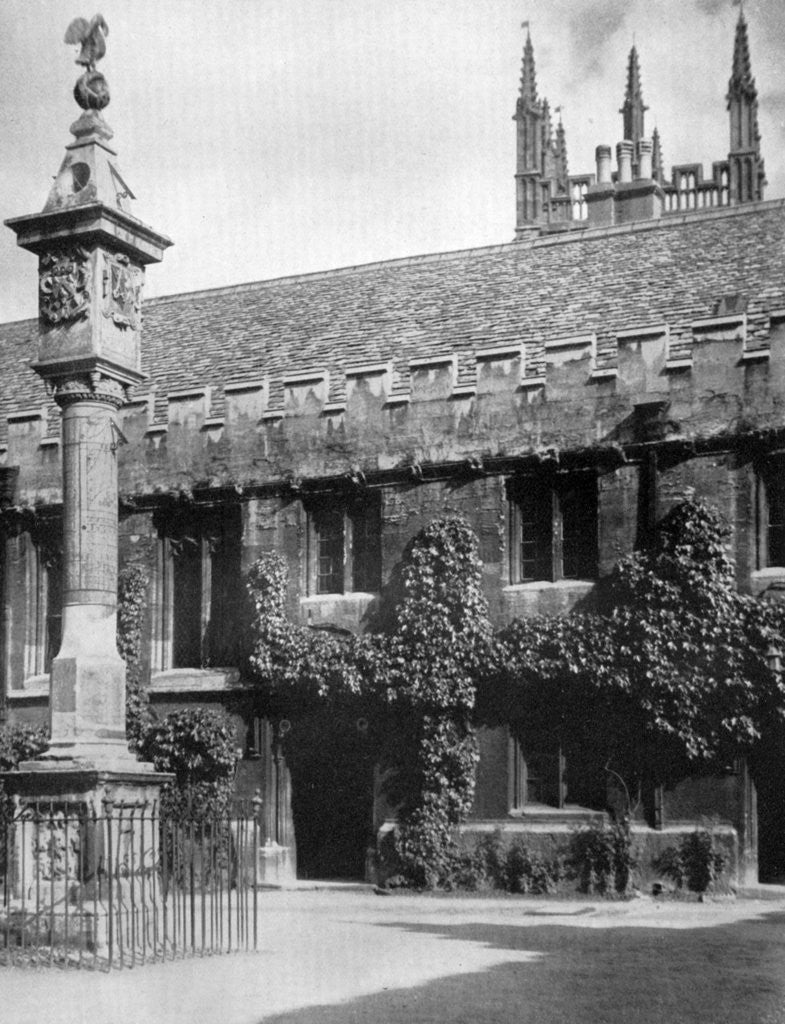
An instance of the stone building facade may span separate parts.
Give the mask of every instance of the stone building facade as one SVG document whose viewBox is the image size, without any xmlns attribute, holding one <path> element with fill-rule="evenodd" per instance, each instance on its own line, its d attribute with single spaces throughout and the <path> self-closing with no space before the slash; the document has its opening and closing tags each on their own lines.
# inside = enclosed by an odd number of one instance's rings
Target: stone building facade
<svg viewBox="0 0 785 1024">
<path fill-rule="evenodd" d="M 124 410 L 118 443 L 122 564 L 141 563 L 150 576 L 143 658 L 153 706 L 160 712 L 187 704 L 225 706 L 235 718 L 242 755 L 237 792 L 263 792 L 266 837 L 297 850 L 300 875 L 357 875 L 384 817 L 359 723 L 319 718 L 297 725 L 312 756 L 293 780 L 281 755 L 281 726 L 254 707 L 243 672 L 236 624 L 243 574 L 262 551 L 282 551 L 291 567 L 290 614 L 315 627 L 362 630 L 409 540 L 433 518 L 452 511 L 466 515 L 479 536 L 486 592 L 497 627 L 516 616 L 570 611 L 618 559 L 643 544 L 655 521 L 687 493 L 705 497 L 731 522 L 739 586 L 755 595 L 785 586 L 785 498 L 780 469 L 785 437 L 785 202 L 762 200 L 763 170 L 757 126 L 757 101 L 743 15 L 737 28 L 729 95 L 732 150 L 704 182 L 698 164 L 663 175 L 659 142 L 645 137 L 637 52 L 630 55 L 618 169 L 611 174 L 608 147 L 598 147 L 597 175 L 568 176 L 564 129 L 552 134 L 547 106 L 536 97 L 532 41 L 527 39 L 516 119 L 518 138 L 516 241 L 505 244 L 150 300 L 144 304 L 144 384 Z M 4 365 L 1 408 L 2 600 L 0 643 L 5 716 L 14 721 L 46 718 L 49 666 L 60 636 L 60 439 L 58 413 L 28 365 L 38 325 L 27 321 L 0 326 Z M 505 729 L 483 730 L 478 785 L 470 831 L 499 828 L 553 838 L 603 810 L 605 779 L 571 775 L 570 750 L 521 748 Z M 712 819 L 732 846 L 740 879 L 756 875 L 758 826 L 753 785 L 743 765 L 723 775 L 659 789 L 637 826 L 656 849 L 677 828 Z M 784 833 L 769 800 L 761 827 L 772 850 Z"/>
</svg>

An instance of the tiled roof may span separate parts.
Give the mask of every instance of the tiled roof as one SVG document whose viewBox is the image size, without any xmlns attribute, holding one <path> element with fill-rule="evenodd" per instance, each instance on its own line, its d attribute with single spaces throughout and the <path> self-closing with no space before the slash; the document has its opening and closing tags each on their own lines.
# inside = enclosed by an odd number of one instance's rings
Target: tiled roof
<svg viewBox="0 0 785 1024">
<path fill-rule="evenodd" d="M 785 305 L 785 201 L 777 201 L 648 221 L 622 227 L 576 231 L 540 238 L 532 245 L 519 243 L 395 261 L 150 300 L 144 306 L 143 364 L 158 397 L 156 419 L 165 417 L 166 392 L 201 385 L 213 386 L 214 413 L 220 413 L 224 384 L 267 377 L 271 383 L 270 407 L 280 403 L 282 376 L 299 369 L 321 367 L 330 370 L 331 400 L 342 397 L 345 366 L 393 359 L 396 377 L 406 384 L 409 359 L 445 353 L 458 353 L 459 383 L 470 383 L 474 350 L 523 341 L 533 353 L 549 338 L 596 332 L 599 358 L 617 331 L 653 323 L 669 323 L 676 334 L 696 318 L 711 315 L 721 295 L 736 292 L 749 296 L 751 317 Z M 8 414 L 48 403 L 43 385 L 27 364 L 34 357 L 36 320 L 0 325 L 4 372 L 0 376 L 0 431 Z"/>
</svg>

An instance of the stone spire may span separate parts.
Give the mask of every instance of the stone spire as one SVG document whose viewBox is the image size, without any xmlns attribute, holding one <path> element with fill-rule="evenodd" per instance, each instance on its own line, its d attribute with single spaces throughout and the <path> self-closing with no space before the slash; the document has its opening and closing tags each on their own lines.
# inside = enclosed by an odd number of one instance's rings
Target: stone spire
<svg viewBox="0 0 785 1024">
<path fill-rule="evenodd" d="M 735 32 L 732 74 L 729 83 L 729 96 L 741 93 L 756 99 L 757 95 L 754 79 L 751 70 L 751 63 L 746 19 L 744 18 L 743 9 L 740 10 Z"/>
<path fill-rule="evenodd" d="M 566 135 L 561 115 L 561 107 L 558 107 L 559 117 L 555 138 L 555 173 L 560 191 L 567 192 L 568 184 L 568 169 L 567 154 Z"/>
<path fill-rule="evenodd" d="M 736 27 L 731 75 L 726 99 L 730 118 L 730 146 L 729 159 L 730 182 L 729 195 L 731 203 L 741 203 L 762 199 L 765 180 L 764 164 L 760 152 L 760 136 L 758 126 L 758 105 L 757 90 L 751 68 L 747 24 L 741 9 Z"/>
<path fill-rule="evenodd" d="M 649 108 L 644 105 L 641 86 L 639 60 L 636 47 L 634 44 L 629 55 L 625 96 L 623 106 L 619 111 L 623 116 L 623 139 L 631 141 L 633 145 L 633 177 L 637 177 L 638 151 L 638 143 L 645 135 L 644 121 L 645 111 Z"/>
<path fill-rule="evenodd" d="M 548 146 L 546 139 L 548 128 L 547 111 L 537 97 L 534 54 L 528 23 L 524 23 L 527 33 L 523 55 L 520 89 L 513 118 L 516 122 L 516 237 L 523 237 L 542 216 L 542 183 L 545 156 Z"/>
<path fill-rule="evenodd" d="M 553 128 L 550 104 L 546 97 L 541 102 L 542 120 L 542 147 L 544 152 L 551 146 L 553 139 Z"/>
<path fill-rule="evenodd" d="M 530 106 L 537 103 L 536 75 L 533 46 L 527 23 L 527 36 L 524 48 L 520 83 L 519 106 Z"/>
</svg>

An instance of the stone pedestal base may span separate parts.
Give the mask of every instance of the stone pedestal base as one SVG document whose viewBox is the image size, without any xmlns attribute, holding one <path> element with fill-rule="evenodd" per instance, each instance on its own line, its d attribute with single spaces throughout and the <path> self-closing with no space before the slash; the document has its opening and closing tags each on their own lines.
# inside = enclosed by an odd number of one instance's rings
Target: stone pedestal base
<svg viewBox="0 0 785 1024">
<path fill-rule="evenodd" d="M 74 764 L 54 768 L 44 762 L 31 762 L 25 770 L 0 775 L 13 806 L 13 820 L 5 833 L 0 854 L 5 862 L 8 898 L 0 923 L 0 933 L 8 935 L 10 944 L 44 953 L 46 947 L 65 957 L 82 951 L 109 958 L 116 951 L 146 949 L 154 945 L 158 906 L 162 897 L 158 880 L 160 837 L 158 806 L 160 786 L 171 777 L 152 771 L 152 765 L 138 766 L 141 770 L 115 771 Z"/>
</svg>

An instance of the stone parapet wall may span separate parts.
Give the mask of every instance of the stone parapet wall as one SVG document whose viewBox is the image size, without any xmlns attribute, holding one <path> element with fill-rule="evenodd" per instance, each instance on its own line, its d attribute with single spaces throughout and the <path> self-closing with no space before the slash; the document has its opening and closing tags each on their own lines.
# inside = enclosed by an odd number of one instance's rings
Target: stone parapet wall
<svg viewBox="0 0 785 1024">
<path fill-rule="evenodd" d="M 280 381 L 220 382 L 170 393 L 163 408 L 166 419 L 157 421 L 155 392 L 139 396 L 122 411 L 118 452 L 121 496 L 141 496 L 171 491 L 274 485 L 353 473 L 379 474 L 453 463 L 481 469 L 483 460 L 605 448 L 611 451 L 654 440 L 708 440 L 784 429 L 781 399 L 785 377 L 785 303 L 783 308 L 692 320 L 685 331 L 665 323 L 621 328 L 601 353 L 595 334 L 552 339 L 534 356 L 524 344 L 479 349 L 470 360 L 455 353 L 413 361 L 395 373 L 390 362 L 352 368 L 332 386 L 343 397 L 334 398 L 327 369 L 309 371 Z M 51 435 L 46 407 L 9 415 L 5 465 L 19 468 L 14 503 L 22 506 L 59 503 L 59 439 Z M 276 408 L 270 397 L 282 393 Z M 215 415 L 219 393 L 221 414 Z"/>
</svg>

